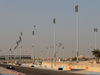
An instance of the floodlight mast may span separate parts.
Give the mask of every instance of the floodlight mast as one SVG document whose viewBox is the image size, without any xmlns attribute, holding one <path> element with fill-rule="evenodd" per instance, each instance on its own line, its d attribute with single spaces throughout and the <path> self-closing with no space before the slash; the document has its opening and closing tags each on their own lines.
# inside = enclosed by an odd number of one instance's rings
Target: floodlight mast
<svg viewBox="0 0 100 75">
<path fill-rule="evenodd" d="M 54 17 L 53 21 L 54 27 L 54 57 L 55 67 L 56 65 L 56 26 L 55 22 L 56 24 L 56 19 Z"/>
<path fill-rule="evenodd" d="M 21 61 L 22 53 L 22 32 L 21 32 L 19 37 L 20 47 L 20 63 L 21 65 Z"/>
<path fill-rule="evenodd" d="M 33 49 L 32 51 L 33 64 L 35 63 L 35 27 L 37 27 L 34 25 L 34 28 L 32 32 L 32 35 L 33 35 L 33 42 L 34 44 L 32 45 L 32 49 Z M 34 49 L 33 48 L 34 47 Z M 34 45 L 34 46 L 33 45 Z"/>
<path fill-rule="evenodd" d="M 78 57 L 79 55 L 79 25 L 78 12 L 78 5 L 75 6 L 76 18 L 76 38 L 77 42 L 76 40 L 76 46 L 77 50 L 76 52 L 77 56 L 76 54 L 77 58 L 77 64 L 79 61 Z"/>
<path fill-rule="evenodd" d="M 97 36 L 96 34 L 98 30 L 97 28 L 94 28 L 95 38 L 95 49 L 97 49 L 96 42 L 96 37 L 97 39 L 96 35 Z"/>
</svg>

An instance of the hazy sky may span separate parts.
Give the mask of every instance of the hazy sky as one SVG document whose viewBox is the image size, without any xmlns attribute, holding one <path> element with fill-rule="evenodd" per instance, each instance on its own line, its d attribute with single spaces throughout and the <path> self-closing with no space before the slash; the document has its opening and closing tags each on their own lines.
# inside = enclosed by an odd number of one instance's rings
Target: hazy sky
<svg viewBox="0 0 100 75">
<path fill-rule="evenodd" d="M 76 56 L 76 18 L 75 7 L 78 3 L 79 7 L 79 47 L 80 55 L 88 56 L 92 56 L 91 53 L 91 52 L 94 48 L 94 33 L 93 29 L 96 28 L 98 28 L 97 37 L 97 48 L 99 48 L 100 50 L 100 39 L 99 41 L 100 35 L 100 30 L 99 32 L 100 26 L 100 0 L 0 0 L 0 50 L 2 50 L 0 53 L 0 54 L 5 55 L 11 54 L 9 50 L 10 48 L 12 49 L 14 54 L 19 54 L 20 50 L 19 46 L 15 51 L 14 48 L 16 45 L 16 41 L 18 41 L 20 34 L 21 31 L 23 33 L 22 37 L 23 39 L 22 46 L 23 46 L 22 50 L 22 54 L 27 54 L 32 54 L 32 45 L 33 35 L 32 37 L 33 26 L 36 25 L 35 31 L 36 30 L 35 36 L 36 46 L 35 44 L 36 50 L 36 56 L 42 57 L 46 56 L 50 56 L 50 53 L 53 57 L 53 31 L 54 26 L 52 22 L 53 18 L 56 18 L 56 41 L 57 45 L 60 41 L 62 44 L 62 46 L 56 48 L 58 57 L 62 57 L 66 56 L 68 57 L 72 56 Z M 25 51 L 29 51 L 26 53 L 25 52 Z M 62 48 L 63 46 L 64 48 L 64 49 Z"/>
</svg>

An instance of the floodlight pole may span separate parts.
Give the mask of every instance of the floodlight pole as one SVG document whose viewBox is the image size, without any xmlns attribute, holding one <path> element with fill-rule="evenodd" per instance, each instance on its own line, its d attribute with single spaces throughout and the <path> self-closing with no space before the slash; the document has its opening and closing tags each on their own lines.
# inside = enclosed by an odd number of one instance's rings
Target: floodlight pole
<svg viewBox="0 0 100 75">
<path fill-rule="evenodd" d="M 21 65 L 21 61 L 22 53 L 22 33 L 21 31 L 20 38 L 20 63 Z"/>
<path fill-rule="evenodd" d="M 78 20 L 79 22 L 78 15 L 78 11 L 77 13 L 77 64 L 79 61 L 78 57 L 79 55 L 79 25 Z"/>
<path fill-rule="evenodd" d="M 98 30 L 97 28 L 94 28 L 95 38 L 95 50 L 97 48 L 96 45 L 96 34 Z"/>
<path fill-rule="evenodd" d="M 54 17 L 53 21 L 54 27 L 54 55 L 55 67 L 56 65 L 56 26 L 55 21 L 56 19 Z"/>
<path fill-rule="evenodd" d="M 33 53 L 34 51 L 33 46 L 34 48 L 33 44 L 34 40 L 33 41 L 34 35 L 34 31 L 32 31 L 32 36 L 33 34 L 32 39 L 32 56 L 31 57 L 33 61 L 32 61 L 33 64 L 34 62 L 34 60 L 33 60 L 34 56 Z"/>
<path fill-rule="evenodd" d="M 10 59 L 12 59 L 12 49 L 10 49 L 11 55 L 10 54 Z"/>
<path fill-rule="evenodd" d="M 34 39 L 33 40 L 34 46 L 32 46 L 32 49 L 34 47 L 34 49 L 32 51 L 33 63 L 34 65 L 35 61 L 35 27 L 37 26 L 34 25 L 33 37 Z"/>
<path fill-rule="evenodd" d="M 78 12 L 78 6 L 79 5 L 75 6 L 76 18 L 76 41 L 77 39 L 76 43 L 77 53 L 76 57 L 77 55 L 77 64 L 79 61 L 78 57 L 79 55 L 79 25 Z"/>
</svg>

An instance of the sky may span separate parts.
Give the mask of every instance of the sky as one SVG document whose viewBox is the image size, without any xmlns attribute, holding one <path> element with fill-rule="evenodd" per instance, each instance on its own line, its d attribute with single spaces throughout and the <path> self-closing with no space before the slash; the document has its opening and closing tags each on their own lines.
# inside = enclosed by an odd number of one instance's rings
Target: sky
<svg viewBox="0 0 100 75">
<path fill-rule="evenodd" d="M 56 49 L 57 53 L 57 57 L 72 57 L 76 56 L 76 19 L 75 6 L 78 5 L 79 5 L 78 13 L 79 17 L 79 55 L 88 56 L 93 56 L 91 53 L 91 52 L 94 48 L 95 43 L 94 38 L 94 28 L 98 28 L 97 37 L 97 48 L 99 48 L 100 50 L 100 39 L 99 41 L 100 35 L 100 30 L 99 32 L 100 26 L 100 0 L 0 0 L 0 55 L 9 55 L 11 54 L 10 49 L 12 49 L 13 54 L 17 55 L 20 54 L 20 49 L 19 45 L 18 47 L 15 51 L 14 48 L 16 45 L 16 41 L 18 41 L 19 40 L 20 32 L 22 32 L 22 55 L 32 55 L 32 46 L 34 37 L 32 36 L 32 32 L 34 28 L 34 24 L 36 26 L 35 31 L 35 53 L 36 57 L 53 57 L 53 53 L 54 51 L 53 46 L 54 40 L 54 30 L 53 19 L 56 18 L 56 45 L 57 43 Z M 59 47 L 58 44 L 61 43 L 63 44 Z"/>
</svg>

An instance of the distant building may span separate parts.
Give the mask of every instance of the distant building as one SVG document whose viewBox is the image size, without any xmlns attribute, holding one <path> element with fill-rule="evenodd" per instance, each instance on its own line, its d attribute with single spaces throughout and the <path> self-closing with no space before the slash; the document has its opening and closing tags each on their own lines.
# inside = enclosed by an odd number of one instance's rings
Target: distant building
<svg viewBox="0 0 100 75">
<path fill-rule="evenodd" d="M 20 55 L 2 55 L 1 57 L 0 55 L 0 60 L 4 60 L 13 59 L 20 59 Z M 21 55 L 21 59 L 31 59 L 31 55 Z"/>
</svg>

